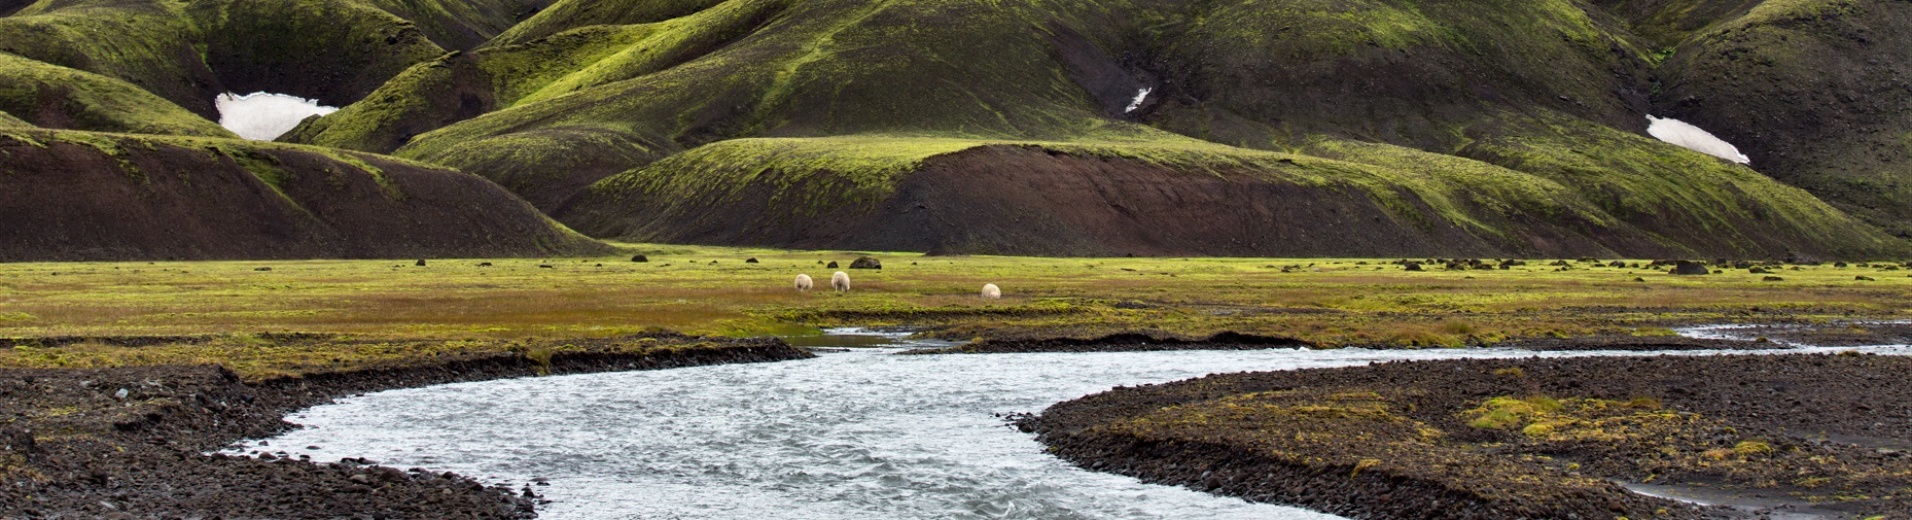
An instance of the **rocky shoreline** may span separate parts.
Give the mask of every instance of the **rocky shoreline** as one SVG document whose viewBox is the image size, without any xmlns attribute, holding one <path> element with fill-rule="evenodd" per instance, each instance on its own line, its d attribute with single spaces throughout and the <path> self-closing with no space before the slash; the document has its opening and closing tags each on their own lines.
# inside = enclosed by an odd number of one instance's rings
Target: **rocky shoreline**
<svg viewBox="0 0 1912 520">
<path fill-rule="evenodd" d="M 436 384 L 541 375 L 653 369 L 808 358 L 813 354 L 775 339 L 730 340 L 666 335 L 646 337 L 646 349 L 621 348 L 618 340 L 594 340 L 584 348 L 542 354 L 502 353 L 455 359 L 420 359 L 396 366 L 249 381 L 219 366 L 152 366 L 94 369 L 0 369 L 0 490 L 0 518 L 67 519 L 132 518 L 300 518 L 515 519 L 535 517 L 535 493 L 489 486 L 459 475 L 381 467 L 367 460 L 317 461 L 297 454 L 302 446 L 249 458 L 208 453 L 243 439 L 267 437 L 295 426 L 282 419 L 291 412 L 359 393 Z"/>
<path fill-rule="evenodd" d="M 1020 422 L 1056 455 L 1084 468 L 1264 502 L 1291 504 L 1356 518 L 1405 519 L 1617 518 L 1757 518 L 1772 512 L 1698 507 L 1629 492 L 1619 481 L 1709 490 L 1712 495 L 1756 497 L 1833 519 L 1912 516 L 1912 494 L 1903 475 L 1912 474 L 1912 385 L 1904 381 L 1912 359 L 1886 355 L 1684 356 L 1398 362 L 1348 368 L 1220 375 L 1167 384 L 1118 389 L 1062 403 Z"/>
</svg>

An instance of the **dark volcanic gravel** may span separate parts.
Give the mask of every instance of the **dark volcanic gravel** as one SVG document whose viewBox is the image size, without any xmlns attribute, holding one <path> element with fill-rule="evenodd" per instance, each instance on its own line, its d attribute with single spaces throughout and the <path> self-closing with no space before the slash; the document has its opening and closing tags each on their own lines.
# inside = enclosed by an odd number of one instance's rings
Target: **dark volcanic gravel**
<svg viewBox="0 0 1912 520">
<path fill-rule="evenodd" d="M 576 373 L 797 359 L 811 355 L 772 339 L 732 341 L 717 348 L 666 350 L 652 353 L 574 352 L 555 354 L 546 366 L 517 355 L 443 362 L 427 366 L 328 374 L 247 384 L 224 368 L 208 366 L 169 366 L 81 370 L 0 369 L 0 518 L 131 519 L 300 518 L 505 519 L 534 517 L 534 498 L 511 489 L 487 487 L 458 475 L 377 467 L 374 461 L 309 461 L 300 455 L 304 447 L 286 446 L 256 458 L 202 455 L 242 439 L 264 437 L 295 426 L 282 420 L 287 413 L 351 394 L 412 386 L 557 373 Z"/>
<path fill-rule="evenodd" d="M 1809 507 L 1853 517 L 1912 518 L 1912 407 L 1912 358 L 1865 355 L 1763 355 L 1397 362 L 1350 368 L 1220 375 L 1161 385 L 1119 389 L 1059 404 L 1021 423 L 1062 458 L 1087 468 L 1261 501 L 1296 504 L 1357 518 L 1417 519 L 1600 518 L 1697 518 L 1744 515 L 1721 509 L 1705 510 L 1634 494 L 1601 479 L 1702 487 L 1735 495 L 1777 497 L 1807 507 L 1805 497 L 1838 497 Z M 1501 397 L 1553 396 L 1572 405 L 1604 399 L 1596 418 L 1559 427 L 1597 434 L 1564 440 L 1470 425 L 1470 411 Z"/>
<path fill-rule="evenodd" d="M 1769 350 L 1790 348 L 1785 345 L 1768 341 L 1746 340 L 1704 339 L 1677 337 L 1600 336 L 1570 338 L 1534 338 L 1503 342 L 1493 346 L 1536 351 L 1669 351 L 1692 350 Z"/>
</svg>

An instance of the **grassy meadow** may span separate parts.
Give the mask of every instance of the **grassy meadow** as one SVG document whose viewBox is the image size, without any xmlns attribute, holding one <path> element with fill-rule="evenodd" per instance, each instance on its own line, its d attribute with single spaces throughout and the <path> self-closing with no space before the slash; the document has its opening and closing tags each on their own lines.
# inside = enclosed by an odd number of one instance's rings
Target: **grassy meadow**
<svg viewBox="0 0 1912 520">
<path fill-rule="evenodd" d="M 1668 333 L 1666 327 L 1683 323 L 1901 318 L 1912 304 L 1912 277 L 1895 265 L 1770 267 L 1771 275 L 1730 268 L 1709 276 L 1676 276 L 1649 267 L 1609 267 L 1591 262 L 1539 260 L 1507 269 L 1449 271 L 1437 264 L 1413 273 L 1387 260 L 1342 259 L 929 257 L 914 253 L 877 253 L 884 270 L 850 270 L 855 290 L 841 295 L 827 290 L 831 260 L 847 267 L 857 253 L 626 244 L 627 253 L 612 257 L 540 259 L 431 259 L 421 268 L 411 260 L 355 260 L 0 264 L 0 337 L 236 335 L 295 332 L 444 340 L 594 338 L 663 330 L 717 336 L 802 335 L 827 326 L 916 326 L 944 338 L 1084 336 L 1129 330 L 1193 336 L 1225 331 L 1294 337 L 1325 346 L 1462 346 L 1518 337 Z M 800 272 L 816 278 L 819 290 L 798 294 L 791 281 Z M 986 302 L 975 295 L 984 282 L 1002 286 L 1004 299 Z M 635 253 L 647 254 L 650 262 L 631 262 Z"/>
</svg>

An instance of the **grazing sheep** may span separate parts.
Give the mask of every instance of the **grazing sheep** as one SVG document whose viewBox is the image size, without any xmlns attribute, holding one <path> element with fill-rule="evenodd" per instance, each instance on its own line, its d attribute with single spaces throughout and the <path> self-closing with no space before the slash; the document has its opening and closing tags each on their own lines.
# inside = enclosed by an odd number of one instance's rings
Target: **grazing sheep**
<svg viewBox="0 0 1912 520">
<path fill-rule="evenodd" d="M 831 283 L 834 289 L 838 292 L 848 292 L 850 289 L 850 279 L 848 274 L 838 270 L 832 277 Z"/>
<path fill-rule="evenodd" d="M 798 274 L 795 280 L 795 288 L 800 292 L 807 292 L 813 288 L 813 280 L 806 274 Z"/>
<path fill-rule="evenodd" d="M 999 300 L 1002 296 L 1000 288 L 997 285 L 993 284 L 985 284 L 981 291 L 981 298 L 987 300 Z"/>
</svg>

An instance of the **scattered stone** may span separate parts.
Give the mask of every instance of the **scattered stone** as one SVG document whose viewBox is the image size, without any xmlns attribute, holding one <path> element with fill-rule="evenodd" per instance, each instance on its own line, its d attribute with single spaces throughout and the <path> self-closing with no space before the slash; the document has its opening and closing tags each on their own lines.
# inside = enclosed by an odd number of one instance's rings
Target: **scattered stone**
<svg viewBox="0 0 1912 520">
<path fill-rule="evenodd" d="M 491 267 L 494 265 L 490 262 L 482 262 L 478 264 L 477 263 L 477 267 Z"/>
<path fill-rule="evenodd" d="M 848 268 L 853 269 L 874 269 L 878 270 L 882 269 L 881 262 L 875 258 L 867 256 L 862 256 L 853 261 Z"/>
<path fill-rule="evenodd" d="M 839 268 L 839 264 L 835 261 L 830 261 L 825 267 L 833 269 Z"/>
<path fill-rule="evenodd" d="M 259 272 L 269 272 L 274 269 L 270 267 L 259 267 L 254 269 L 254 271 Z"/>
<path fill-rule="evenodd" d="M 543 269 L 553 269 L 556 267 L 550 264 L 541 264 L 537 267 Z"/>
<path fill-rule="evenodd" d="M 1424 270 L 1422 266 L 1419 262 L 1410 262 L 1412 261 L 1404 263 L 1404 270 L 1407 271 L 1418 272 Z"/>
<path fill-rule="evenodd" d="M 1753 267 L 1748 270 L 1749 274 L 1771 274 L 1771 271 L 1761 267 Z"/>
<path fill-rule="evenodd" d="M 647 256 L 642 254 L 638 254 L 631 257 L 631 262 L 638 263 L 646 263 L 650 261 Z"/>
<path fill-rule="evenodd" d="M 1777 282 L 1784 281 L 1784 277 L 1774 276 L 1764 276 L 1762 281 L 1773 282 Z"/>
<path fill-rule="evenodd" d="M 415 261 L 415 266 L 419 267 L 423 267 L 427 266 L 427 261 L 423 259 L 419 259 Z"/>
<path fill-rule="evenodd" d="M 747 264 L 758 264 L 760 263 L 758 259 L 754 257 L 750 258 L 749 258 L 744 262 Z"/>
<path fill-rule="evenodd" d="M 1855 281 L 1876 281 L 1874 278 L 1867 276 L 1860 275 L 1855 277 Z"/>
</svg>

